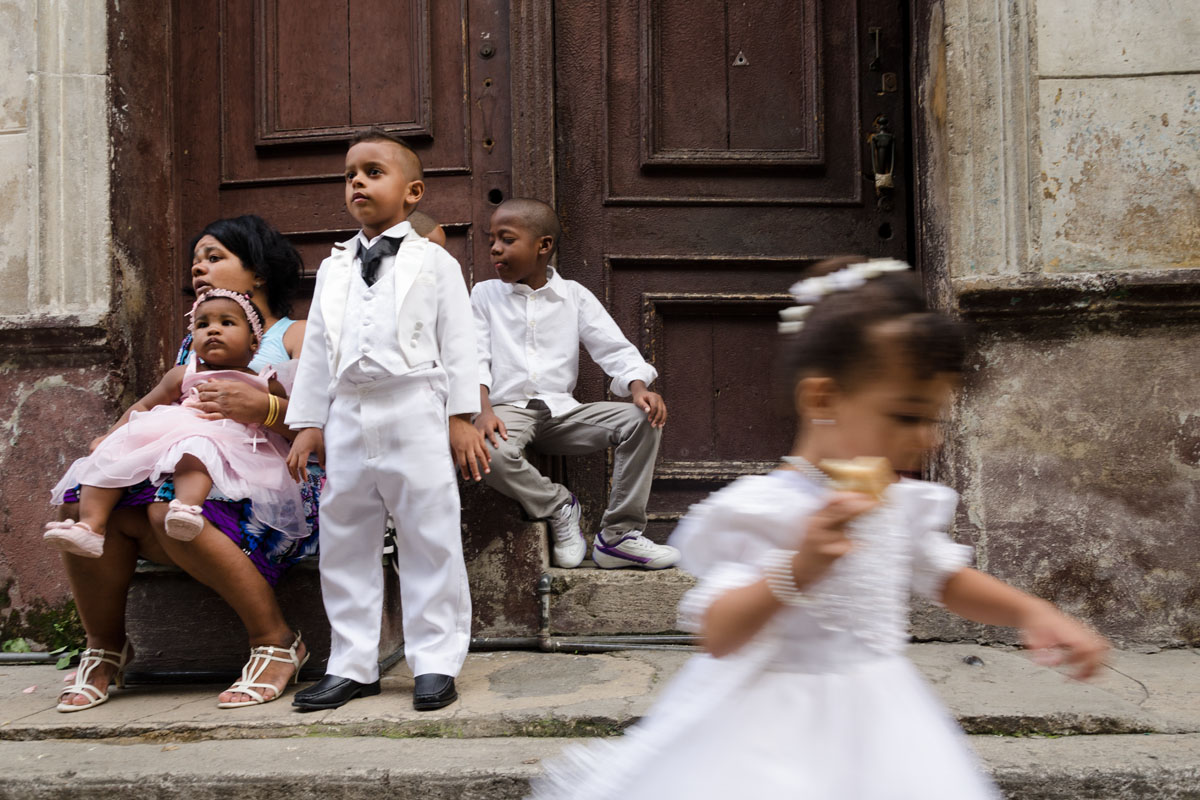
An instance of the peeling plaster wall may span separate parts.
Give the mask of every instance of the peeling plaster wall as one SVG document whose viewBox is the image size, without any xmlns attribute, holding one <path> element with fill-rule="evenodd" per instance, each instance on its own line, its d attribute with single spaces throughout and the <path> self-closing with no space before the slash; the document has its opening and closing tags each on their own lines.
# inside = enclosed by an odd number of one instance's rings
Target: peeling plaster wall
<svg viewBox="0 0 1200 800">
<path fill-rule="evenodd" d="M 0 0 L 0 476 L 0 638 L 28 633 L 31 615 L 51 616 L 68 601 L 67 584 L 56 553 L 42 544 L 41 527 L 50 516 L 49 491 L 69 460 L 84 453 L 98 426 L 114 417 L 121 388 L 111 368 L 116 360 L 107 330 L 113 291 L 109 200 L 110 144 L 108 123 L 107 6 L 105 0 Z"/>
<path fill-rule="evenodd" d="M 944 55 L 932 50 L 924 81 L 944 75 L 946 108 L 920 110 L 934 142 L 932 161 L 945 160 L 946 181 L 931 192 L 933 208 L 943 219 L 940 271 L 949 286 L 934 295 L 980 325 L 977 363 L 961 399 L 938 474 L 964 493 L 956 536 L 976 545 L 981 566 L 1082 616 L 1124 645 L 1200 644 L 1200 382 L 1195 354 L 1200 347 L 1200 82 L 1200 5 L 1169 0 L 1015 0 L 1002 4 L 970 0 L 934 3 L 946 24 L 928 36 L 944 40 Z M 921 613 L 916 626 L 921 637 L 1015 640 L 1014 633 L 955 623 L 939 612 Z"/>
</svg>

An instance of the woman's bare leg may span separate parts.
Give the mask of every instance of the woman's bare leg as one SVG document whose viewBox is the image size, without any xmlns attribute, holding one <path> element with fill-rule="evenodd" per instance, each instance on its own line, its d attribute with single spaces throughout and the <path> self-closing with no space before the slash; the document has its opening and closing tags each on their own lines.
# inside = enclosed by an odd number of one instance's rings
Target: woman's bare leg
<svg viewBox="0 0 1200 800">
<path fill-rule="evenodd" d="M 201 533 L 189 543 L 166 537 L 163 523 L 167 509 L 165 503 L 155 503 L 148 507 L 148 516 L 159 543 L 174 563 L 219 594 L 235 611 L 246 627 L 251 647 L 266 645 L 288 648 L 293 644 L 295 635 L 287 623 L 279 606 L 273 589 L 261 575 L 247 556 L 223 533 L 207 521 Z M 287 663 L 271 662 L 260 678 L 260 682 L 284 687 L 295 670 Z M 246 695 L 227 691 L 220 695 L 220 702 L 237 702 L 250 699 Z M 273 696 L 270 690 L 260 690 L 268 699 Z M 302 660 L 306 649 L 302 646 L 297 651 Z"/>
<path fill-rule="evenodd" d="M 115 509 L 109 518 L 104 553 L 98 558 L 86 558 L 63 552 L 62 557 L 77 609 L 87 636 L 87 646 L 120 652 L 126 639 L 125 622 L 126 598 L 139 555 L 164 563 L 172 563 L 158 545 L 143 507 Z M 103 693 L 116 673 L 116 668 L 106 663 L 100 663 L 90 675 L 90 684 Z M 83 694 L 71 694 L 63 697 L 63 702 L 82 705 L 92 701 Z M 76 505 L 65 505 L 60 512 L 60 518 L 73 518 L 77 511 Z"/>
</svg>

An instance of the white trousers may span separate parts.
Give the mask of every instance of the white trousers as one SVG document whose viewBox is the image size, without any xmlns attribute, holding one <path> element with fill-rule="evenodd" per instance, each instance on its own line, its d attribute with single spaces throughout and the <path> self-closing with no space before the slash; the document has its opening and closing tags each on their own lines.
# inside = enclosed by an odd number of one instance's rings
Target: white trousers
<svg viewBox="0 0 1200 800">
<path fill-rule="evenodd" d="M 324 431 L 327 478 L 320 508 L 320 574 L 324 605 L 331 627 L 331 651 L 326 673 L 367 683 L 378 679 L 378 655 L 384 592 L 382 560 L 383 534 L 389 511 L 396 525 L 405 656 L 414 675 L 433 673 L 457 676 L 469 647 L 471 608 L 461 538 L 459 494 L 447 436 L 445 375 L 438 369 L 357 383 L 345 377 L 339 382 Z"/>
</svg>

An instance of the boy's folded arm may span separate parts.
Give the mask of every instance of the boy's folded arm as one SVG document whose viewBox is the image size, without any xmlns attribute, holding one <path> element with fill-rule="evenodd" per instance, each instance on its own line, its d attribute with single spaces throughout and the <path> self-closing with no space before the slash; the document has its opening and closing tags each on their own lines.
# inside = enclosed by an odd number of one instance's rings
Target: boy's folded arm
<svg viewBox="0 0 1200 800">
<path fill-rule="evenodd" d="M 579 311 L 579 337 L 590 357 L 612 378 L 611 389 L 617 396 L 626 397 L 631 395 L 630 384 L 639 379 L 648 386 L 657 378 L 658 374 L 654 367 L 645 361 L 638 349 L 626 338 L 608 312 L 594 295 L 581 285 L 578 292 Z"/>
</svg>

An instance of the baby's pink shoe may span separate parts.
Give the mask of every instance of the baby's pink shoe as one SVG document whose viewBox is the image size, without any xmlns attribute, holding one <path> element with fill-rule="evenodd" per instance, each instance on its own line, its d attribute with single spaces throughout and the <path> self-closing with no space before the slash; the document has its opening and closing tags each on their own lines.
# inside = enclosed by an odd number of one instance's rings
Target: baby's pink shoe
<svg viewBox="0 0 1200 800">
<path fill-rule="evenodd" d="M 170 537 L 180 541 L 191 541 L 197 537 L 203 529 L 204 523 L 201 506 L 188 505 L 176 499 L 170 501 L 169 508 L 164 521 L 165 532 Z"/>
<path fill-rule="evenodd" d="M 103 554 L 104 536 L 95 532 L 86 523 L 67 520 L 46 523 L 43 539 L 61 551 L 88 558 L 98 558 Z"/>
</svg>

